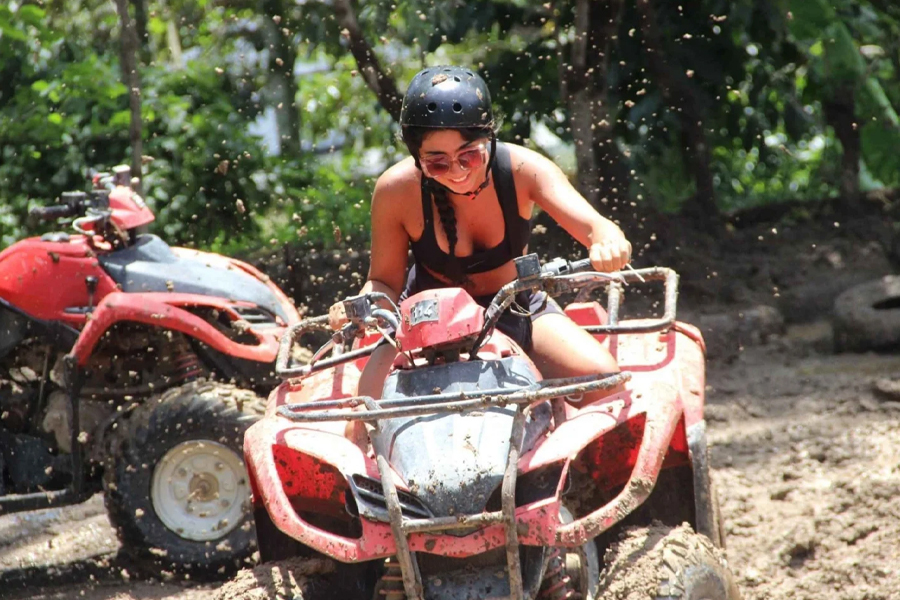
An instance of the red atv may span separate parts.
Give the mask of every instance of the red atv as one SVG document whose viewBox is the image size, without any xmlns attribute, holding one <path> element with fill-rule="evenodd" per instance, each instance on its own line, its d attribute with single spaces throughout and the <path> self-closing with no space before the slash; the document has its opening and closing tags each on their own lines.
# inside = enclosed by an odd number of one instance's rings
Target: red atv
<svg viewBox="0 0 900 600">
<path fill-rule="evenodd" d="M 102 488 L 109 514 L 127 553 L 167 568 L 212 572 L 233 567 L 250 554 L 256 542 L 249 510 L 250 490 L 240 450 L 245 429 L 262 414 L 262 395 L 275 385 L 274 365 L 281 334 L 301 319 L 292 303 L 269 279 L 248 264 L 220 256 L 169 246 L 157 236 L 141 233 L 155 216 L 130 185 L 130 169 L 118 166 L 114 174 L 96 174 L 93 191 L 63 193 L 59 205 L 33 209 L 32 216 L 46 220 L 74 217 L 72 227 L 78 234 L 52 233 L 21 241 L 0 252 L 0 514 L 80 503 Z"/>
<path fill-rule="evenodd" d="M 587 271 L 590 261 L 553 261 L 541 267 L 535 254 L 517 260 L 518 279 L 501 289 L 485 312 L 461 288 L 423 291 L 394 308 L 383 294 L 360 295 L 343 303 L 351 322 L 304 367 L 290 364 L 291 345 L 304 334 L 323 325 L 324 317 L 303 321 L 282 339 L 277 369 L 286 380 L 270 395 L 265 417 L 248 429 L 243 447 L 251 480 L 260 557 L 266 563 L 226 584 L 219 599 L 289 598 L 311 600 L 326 598 L 463 600 L 480 599 L 634 598 L 732 600 L 740 598 L 722 551 L 725 539 L 709 472 L 704 419 L 704 344 L 697 329 L 676 321 L 677 274 L 659 267 L 611 275 Z M 544 380 L 522 350 L 493 326 L 518 293 L 538 288 L 552 295 L 578 292 L 565 312 L 606 344 L 623 369 L 620 374 Z M 663 281 L 665 304 L 663 317 L 618 321 L 622 282 Z M 380 400 L 353 395 L 365 356 L 385 342 L 400 350 Z M 608 285 L 608 314 L 588 294 Z M 600 401 L 578 403 L 583 392 L 609 390 Z M 354 350 L 348 344 L 367 328 L 378 330 Z"/>
</svg>

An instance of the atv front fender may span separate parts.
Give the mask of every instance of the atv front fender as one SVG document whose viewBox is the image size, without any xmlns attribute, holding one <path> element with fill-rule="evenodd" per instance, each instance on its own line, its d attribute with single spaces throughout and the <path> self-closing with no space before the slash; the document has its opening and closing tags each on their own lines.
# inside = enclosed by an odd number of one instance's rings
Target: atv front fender
<svg viewBox="0 0 900 600">
<path fill-rule="evenodd" d="M 554 522 L 544 536 L 537 540 L 554 546 L 577 547 L 591 540 L 617 523 L 643 503 L 649 496 L 655 485 L 676 430 L 684 414 L 682 404 L 674 387 L 663 383 L 657 383 L 650 386 L 650 393 L 633 405 L 632 410 L 635 415 L 645 410 L 646 420 L 641 443 L 631 475 L 622 490 L 610 501 L 589 514 L 565 524 Z"/>
<path fill-rule="evenodd" d="M 114 324 L 122 322 L 138 322 L 160 328 L 179 331 L 208 345 L 216 350 L 233 357 L 266 363 L 275 361 L 278 349 L 278 341 L 284 327 L 269 328 L 263 333 L 252 329 L 248 331 L 258 340 L 256 345 L 243 344 L 232 340 L 202 318 L 190 312 L 186 307 L 204 307 L 227 313 L 235 321 L 242 319 L 231 307 L 242 303 L 229 303 L 224 300 L 193 294 L 161 293 L 134 294 L 115 292 L 106 296 L 95 308 L 70 353 L 76 359 L 78 366 L 85 366 L 99 340 Z"/>
</svg>

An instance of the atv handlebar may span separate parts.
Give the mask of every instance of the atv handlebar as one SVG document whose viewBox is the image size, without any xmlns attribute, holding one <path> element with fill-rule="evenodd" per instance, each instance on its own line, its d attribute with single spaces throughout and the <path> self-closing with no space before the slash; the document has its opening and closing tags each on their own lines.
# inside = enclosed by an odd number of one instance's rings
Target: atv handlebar
<svg viewBox="0 0 900 600">
<path fill-rule="evenodd" d="M 520 292 L 543 290 L 552 296 L 589 285 L 595 287 L 607 283 L 626 283 L 622 273 L 586 272 L 593 267 L 589 258 L 573 261 L 557 258 L 541 265 L 537 254 L 529 254 L 513 260 L 517 271 L 517 279 L 503 286 L 494 297 L 485 314 L 485 325 L 470 350 L 470 355 L 476 354 L 491 332 L 502 314 L 512 303 Z"/>
<path fill-rule="evenodd" d="M 382 419 L 428 415 L 441 412 L 479 409 L 493 406 L 532 405 L 552 398 L 615 388 L 631 379 L 632 374 L 626 371 L 612 374 L 602 374 L 543 380 L 532 385 L 491 389 L 444 393 L 377 400 L 365 396 L 282 405 L 278 409 L 278 414 L 296 422 L 320 422 L 345 420 L 376 421 Z"/>
<path fill-rule="evenodd" d="M 39 221 L 54 221 L 58 219 L 71 217 L 79 214 L 77 207 L 65 204 L 45 207 L 34 207 L 29 212 L 29 217 L 34 220 Z"/>
<path fill-rule="evenodd" d="M 29 212 L 29 217 L 35 220 L 46 221 L 52 221 L 63 218 L 89 216 L 94 220 L 101 218 L 109 214 L 109 191 L 104 189 L 94 189 L 90 194 L 80 191 L 63 192 L 58 199 L 58 204 L 53 206 L 44 206 L 32 208 Z"/>
<path fill-rule="evenodd" d="M 667 330 L 675 321 L 678 287 L 678 274 L 671 269 L 659 267 L 609 273 L 593 272 L 590 259 L 571 261 L 558 258 L 541 265 L 537 254 L 531 254 L 515 259 L 517 278 L 499 290 L 485 312 L 485 324 L 468 354 L 473 357 L 492 331 L 500 316 L 513 302 L 517 294 L 527 291 L 545 290 L 550 297 L 577 291 L 576 301 L 584 301 L 589 293 L 599 287 L 608 285 L 607 313 L 609 318 L 607 324 L 584 326 L 587 332 L 593 334 L 647 333 Z M 305 377 L 315 372 L 372 354 L 376 348 L 393 341 L 380 325 L 387 324 L 396 330 L 399 320 L 399 309 L 385 294 L 371 293 L 348 298 L 344 301 L 345 311 L 350 321 L 341 331 L 334 332 L 332 340 L 317 352 L 313 361 L 306 365 L 298 366 L 290 364 L 291 349 L 301 336 L 311 331 L 330 331 L 327 315 L 303 320 L 286 332 L 282 338 L 276 364 L 276 374 L 283 378 Z M 619 309 L 623 284 L 653 281 L 665 281 L 664 316 L 657 318 L 631 320 L 623 324 L 619 324 Z M 378 342 L 355 350 L 343 351 L 362 328 L 376 325 L 384 337 Z M 332 348 L 336 349 L 335 355 L 323 360 L 317 360 Z M 378 302 L 387 301 L 391 309 L 378 308 Z"/>
</svg>

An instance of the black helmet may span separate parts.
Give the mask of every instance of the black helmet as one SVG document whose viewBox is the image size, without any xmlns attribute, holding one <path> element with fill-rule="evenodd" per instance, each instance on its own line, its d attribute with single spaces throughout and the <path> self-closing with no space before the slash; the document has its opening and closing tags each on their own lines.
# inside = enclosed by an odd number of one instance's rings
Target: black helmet
<svg viewBox="0 0 900 600">
<path fill-rule="evenodd" d="M 482 128 L 491 129 L 493 125 L 493 115 L 489 91 L 483 79 L 474 70 L 453 66 L 428 67 L 417 73 L 411 81 L 404 97 L 401 111 L 400 122 L 402 127 L 451 128 L 455 129 L 468 128 Z"/>
</svg>

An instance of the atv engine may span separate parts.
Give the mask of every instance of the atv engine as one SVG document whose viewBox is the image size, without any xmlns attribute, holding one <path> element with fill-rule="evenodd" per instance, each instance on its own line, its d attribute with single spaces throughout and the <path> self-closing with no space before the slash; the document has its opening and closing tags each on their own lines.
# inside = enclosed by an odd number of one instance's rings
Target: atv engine
<svg viewBox="0 0 900 600">
<path fill-rule="evenodd" d="M 184 382 L 206 374 L 186 339 L 180 333 L 149 328 L 138 324 L 124 324 L 113 328 L 106 334 L 88 363 L 79 403 L 80 435 L 91 463 L 102 460 L 104 451 L 102 442 L 105 431 L 118 414 L 134 402 Z M 68 454 L 72 448 L 68 399 L 66 395 L 63 368 L 64 354 L 35 340 L 25 340 L 0 363 L 0 428 L 10 440 L 3 441 L 6 447 L 14 443 L 35 449 L 31 456 L 47 455 L 33 461 L 37 472 L 49 467 L 50 454 Z M 16 462 L 15 457 L 7 457 L 5 462 L 8 476 L 11 462 Z M 41 381 L 48 366 L 53 367 L 46 382 Z"/>
<path fill-rule="evenodd" d="M 26 340 L 0 362 L 0 427 L 15 432 L 26 431 L 30 429 L 28 421 L 35 408 L 33 404 L 37 396 L 49 349 L 33 340 Z"/>
<path fill-rule="evenodd" d="M 124 323 L 111 328 L 103 337 L 87 365 L 87 376 L 82 389 L 82 397 L 98 399 L 114 399 L 126 401 L 139 396 L 153 394 L 188 380 L 203 377 L 206 373 L 186 338 L 181 333 L 153 328 L 138 324 Z"/>
</svg>

